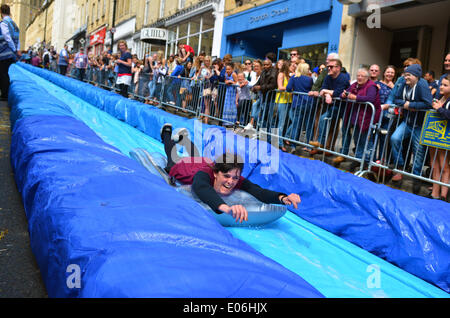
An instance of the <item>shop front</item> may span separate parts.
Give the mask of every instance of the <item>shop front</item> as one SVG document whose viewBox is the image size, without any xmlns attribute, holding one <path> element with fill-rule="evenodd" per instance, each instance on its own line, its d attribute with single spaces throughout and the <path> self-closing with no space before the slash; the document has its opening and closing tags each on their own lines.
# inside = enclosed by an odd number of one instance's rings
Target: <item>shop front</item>
<svg viewBox="0 0 450 318">
<path fill-rule="evenodd" d="M 342 12 L 343 5 L 335 0 L 307 0 L 303 1 L 289 0 L 278 0 L 224 18 L 221 55 L 231 54 L 236 61 L 248 58 L 263 58 L 268 51 L 277 54 L 278 58 L 288 58 L 291 50 L 297 49 L 302 57 L 313 67 L 323 62 L 329 52 L 337 52 L 339 47 Z"/>
<path fill-rule="evenodd" d="M 78 52 L 80 48 L 85 46 L 86 39 L 85 41 L 86 35 L 87 25 L 83 25 L 75 31 L 71 37 L 67 40 L 65 42 L 68 46 L 73 52 Z"/>
<path fill-rule="evenodd" d="M 113 33 L 113 42 L 111 50 L 114 53 L 118 52 L 117 47 L 117 43 L 120 39 L 126 41 L 128 48 L 134 52 L 134 44 L 133 35 L 135 34 L 136 26 L 136 17 L 132 17 L 132 18 L 121 22 L 107 32 L 106 33 L 105 41 L 104 46 L 111 47 L 111 33 Z"/>
<path fill-rule="evenodd" d="M 223 12 L 224 0 L 204 0 L 195 5 L 182 10 L 173 15 L 161 19 L 145 28 L 147 33 L 156 32 L 146 39 L 141 32 L 141 40 L 145 43 L 151 43 L 151 52 L 157 51 L 161 48 L 167 58 L 171 54 L 177 54 L 177 47 L 179 43 L 186 44 L 192 47 L 196 54 L 203 52 L 207 55 L 218 56 L 220 52 L 220 42 L 223 19 Z M 165 35 L 166 39 L 155 43 L 155 37 L 158 31 Z M 160 47 L 155 51 L 155 45 Z"/>
<path fill-rule="evenodd" d="M 134 51 L 140 59 L 147 55 L 151 55 L 155 53 L 160 53 L 164 54 L 166 48 L 166 44 L 169 39 L 173 37 L 173 36 L 169 30 L 161 28 L 150 28 L 142 28 L 139 33 L 135 34 L 133 38 L 134 42 Z"/>
<path fill-rule="evenodd" d="M 89 38 L 89 46 L 90 52 L 94 53 L 94 55 L 100 55 L 104 50 L 104 45 L 106 34 L 106 27 L 102 27 L 101 29 L 97 31 L 92 33 Z"/>
<path fill-rule="evenodd" d="M 449 17 L 450 7 L 450 1 L 446 0 L 440 1 L 390 0 L 378 0 L 376 8 L 367 0 L 362 0 L 360 4 L 351 4 L 348 8 L 348 16 L 354 18 L 354 32 L 353 37 L 355 38 L 354 45 L 349 45 L 341 49 L 347 51 L 346 55 L 351 56 L 350 64 L 353 75 L 359 67 L 377 64 L 383 68 L 387 65 L 394 65 L 400 75 L 404 60 L 410 57 L 417 58 L 421 61 L 423 71 L 433 71 L 439 76 L 443 71 L 443 60 L 449 50 L 450 38 L 450 21 Z"/>
</svg>

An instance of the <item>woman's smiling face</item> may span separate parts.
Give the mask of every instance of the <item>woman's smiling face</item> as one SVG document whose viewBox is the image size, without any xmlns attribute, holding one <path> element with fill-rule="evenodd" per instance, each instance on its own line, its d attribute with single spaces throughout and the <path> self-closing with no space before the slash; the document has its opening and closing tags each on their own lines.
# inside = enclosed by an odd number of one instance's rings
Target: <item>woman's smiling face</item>
<svg viewBox="0 0 450 318">
<path fill-rule="evenodd" d="M 236 168 L 224 173 L 220 172 L 214 173 L 215 181 L 214 179 L 214 184 L 213 186 L 216 192 L 222 195 L 230 195 L 236 186 L 240 178 L 241 171 Z"/>
</svg>

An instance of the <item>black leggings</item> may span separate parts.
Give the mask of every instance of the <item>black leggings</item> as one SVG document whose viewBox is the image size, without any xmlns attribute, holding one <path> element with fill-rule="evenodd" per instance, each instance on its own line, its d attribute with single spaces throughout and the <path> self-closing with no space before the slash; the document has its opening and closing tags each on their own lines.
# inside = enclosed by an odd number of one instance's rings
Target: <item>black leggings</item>
<svg viewBox="0 0 450 318">
<path fill-rule="evenodd" d="M 126 98 L 128 98 L 128 90 L 129 86 L 124 84 L 119 84 L 120 94 L 121 95 Z"/>
<path fill-rule="evenodd" d="M 174 142 L 171 138 L 171 132 L 165 131 L 162 134 L 162 139 L 167 158 L 167 165 L 165 169 L 168 173 L 174 165 L 182 159 L 178 156 L 176 148 L 177 143 Z M 185 147 L 185 148 L 189 153 L 190 157 L 200 157 L 200 153 L 196 147 L 189 138 L 184 134 L 183 137 L 178 144 Z"/>
</svg>

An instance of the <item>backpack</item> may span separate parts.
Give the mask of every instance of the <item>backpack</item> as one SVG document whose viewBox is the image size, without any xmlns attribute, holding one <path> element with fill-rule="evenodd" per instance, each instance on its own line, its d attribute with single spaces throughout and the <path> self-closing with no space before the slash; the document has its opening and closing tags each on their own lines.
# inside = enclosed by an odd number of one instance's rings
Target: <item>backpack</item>
<svg viewBox="0 0 450 318">
<path fill-rule="evenodd" d="M 50 60 L 50 54 L 51 53 L 48 52 L 44 53 L 43 57 L 43 61 L 44 65 L 45 65 L 49 64 Z"/>
</svg>

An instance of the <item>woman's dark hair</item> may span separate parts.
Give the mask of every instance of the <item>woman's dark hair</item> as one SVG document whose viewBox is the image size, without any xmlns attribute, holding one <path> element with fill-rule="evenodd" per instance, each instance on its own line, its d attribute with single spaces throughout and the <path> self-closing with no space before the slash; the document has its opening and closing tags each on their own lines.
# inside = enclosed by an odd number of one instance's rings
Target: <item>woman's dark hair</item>
<svg viewBox="0 0 450 318">
<path fill-rule="evenodd" d="M 230 170 L 237 169 L 242 172 L 244 165 L 242 158 L 238 155 L 233 153 L 228 153 L 228 152 L 221 155 L 217 156 L 214 164 L 213 168 L 212 168 L 215 173 L 219 172 L 226 173 L 230 171 Z"/>
<path fill-rule="evenodd" d="M 6 4 L 2 4 L 0 8 L 0 10 L 1 14 L 8 15 L 10 15 L 10 7 Z"/>
</svg>

